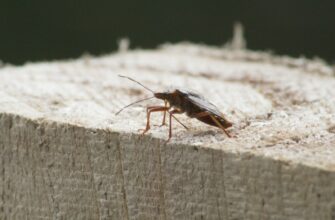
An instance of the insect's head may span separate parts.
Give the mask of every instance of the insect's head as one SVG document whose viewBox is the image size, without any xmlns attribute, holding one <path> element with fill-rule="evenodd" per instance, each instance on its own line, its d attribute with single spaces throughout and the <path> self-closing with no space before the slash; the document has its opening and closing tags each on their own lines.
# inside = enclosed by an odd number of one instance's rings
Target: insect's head
<svg viewBox="0 0 335 220">
<path fill-rule="evenodd" d="M 170 103 L 170 105 L 179 105 L 180 103 L 180 94 L 179 90 L 173 90 L 175 91 L 170 91 L 164 92 L 154 93 L 154 97 L 160 99 L 161 99 Z"/>
<path fill-rule="evenodd" d="M 155 98 L 156 98 L 164 100 L 169 100 L 169 93 L 167 92 L 156 92 L 158 93 L 154 93 Z"/>
</svg>

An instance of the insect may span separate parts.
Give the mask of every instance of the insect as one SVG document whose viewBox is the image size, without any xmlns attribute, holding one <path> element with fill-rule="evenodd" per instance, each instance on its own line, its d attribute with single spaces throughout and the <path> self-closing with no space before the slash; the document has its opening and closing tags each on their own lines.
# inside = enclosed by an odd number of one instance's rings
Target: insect
<svg viewBox="0 0 335 220">
<path fill-rule="evenodd" d="M 126 108 L 137 103 L 154 98 L 162 99 L 164 102 L 164 106 L 148 106 L 146 110 L 147 116 L 147 120 L 145 129 L 143 129 L 142 135 L 143 135 L 150 130 L 150 117 L 151 113 L 156 112 L 164 112 L 163 117 L 162 126 L 166 124 L 166 113 L 170 114 L 169 115 L 169 137 L 167 141 L 171 140 L 172 134 L 172 117 L 185 128 L 189 129 L 184 125 L 173 115 L 178 114 L 186 113 L 187 116 L 191 118 L 195 118 L 200 121 L 209 125 L 217 127 L 224 131 L 227 136 L 231 137 L 229 133 L 225 130 L 233 125 L 232 123 L 226 119 L 216 106 L 211 103 L 199 95 L 195 93 L 178 89 L 176 89 L 170 92 L 155 92 L 137 81 L 129 77 L 120 75 L 118 76 L 121 77 L 126 78 L 140 85 L 147 90 L 153 93 L 152 97 L 147 98 L 136 101 L 124 107 L 115 114 L 117 115 Z"/>
</svg>

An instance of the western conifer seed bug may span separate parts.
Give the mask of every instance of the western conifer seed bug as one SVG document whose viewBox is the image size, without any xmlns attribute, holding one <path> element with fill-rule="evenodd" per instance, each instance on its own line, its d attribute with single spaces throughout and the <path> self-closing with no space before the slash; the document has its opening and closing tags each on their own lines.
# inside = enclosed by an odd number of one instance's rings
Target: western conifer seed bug
<svg viewBox="0 0 335 220">
<path fill-rule="evenodd" d="M 144 101 L 149 99 L 156 98 L 164 100 L 165 106 L 147 106 L 147 121 L 146 126 L 142 133 L 143 136 L 150 128 L 150 116 L 152 112 L 164 112 L 163 118 L 162 125 L 166 125 L 166 112 L 170 113 L 169 114 L 169 137 L 167 141 L 171 140 L 172 134 L 172 117 L 186 129 L 188 128 L 180 122 L 173 114 L 179 114 L 186 113 L 187 116 L 191 118 L 195 118 L 202 122 L 207 124 L 213 126 L 217 127 L 224 131 L 228 137 L 231 137 L 229 133 L 225 130 L 233 125 L 232 123 L 226 119 L 216 106 L 211 103 L 199 95 L 192 92 L 176 89 L 171 92 L 155 92 L 137 81 L 129 77 L 125 76 L 119 75 L 121 77 L 126 78 L 140 85 L 147 90 L 153 93 L 154 96 L 136 101 L 124 107 L 115 114 L 117 115 L 126 108 L 137 103 Z"/>
</svg>

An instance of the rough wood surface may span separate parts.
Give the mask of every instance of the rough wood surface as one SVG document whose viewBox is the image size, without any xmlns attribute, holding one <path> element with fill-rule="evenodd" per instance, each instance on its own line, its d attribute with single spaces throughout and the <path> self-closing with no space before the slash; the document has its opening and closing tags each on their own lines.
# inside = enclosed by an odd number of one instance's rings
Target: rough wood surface
<svg viewBox="0 0 335 220">
<path fill-rule="evenodd" d="M 335 82 L 333 69 L 321 61 L 272 56 L 271 54 L 241 50 L 231 50 L 184 43 L 175 45 L 165 45 L 156 50 L 123 50 L 119 53 L 97 58 L 87 56 L 71 61 L 29 64 L 19 67 L 3 66 L 0 71 L 0 219 L 286 219 L 335 219 Z M 158 99 L 127 109 L 118 116 L 114 114 L 119 108 L 132 101 L 151 95 L 136 84 L 118 77 L 118 73 L 131 76 L 156 91 L 177 87 L 188 88 L 201 94 L 217 105 L 234 124 L 230 131 L 236 137 L 228 139 L 220 130 L 205 125 L 182 115 L 177 117 L 190 128 L 188 132 L 175 122 L 171 141 L 166 145 L 168 127 L 155 127 L 141 139 L 137 130 L 145 127 L 145 106 L 149 104 L 160 104 Z M 160 125 L 161 114 L 153 114 L 152 124 Z"/>
</svg>

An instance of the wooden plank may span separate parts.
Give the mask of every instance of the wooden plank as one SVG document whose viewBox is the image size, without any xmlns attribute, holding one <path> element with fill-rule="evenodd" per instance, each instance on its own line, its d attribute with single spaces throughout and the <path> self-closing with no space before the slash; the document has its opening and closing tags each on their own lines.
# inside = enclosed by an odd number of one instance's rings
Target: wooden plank
<svg viewBox="0 0 335 220">
<path fill-rule="evenodd" d="M 0 219 L 72 219 L 287 219 L 335 219 L 335 88 L 334 70 L 319 60 L 297 59 L 244 50 L 231 50 L 184 43 L 173 45 L 165 45 L 158 49 L 126 51 L 97 58 L 87 56 L 77 60 L 59 62 L 28 64 L 21 67 L 3 66 L 0 71 Z M 129 108 L 116 116 L 116 112 L 127 103 L 153 95 L 136 84 L 118 76 L 118 74 L 133 77 L 155 91 L 177 88 L 190 89 L 204 96 L 218 107 L 234 125 L 229 131 L 236 137 L 228 139 L 219 129 L 210 127 L 183 115 L 177 117 L 191 129 L 187 130 L 174 122 L 173 137 L 167 144 L 168 128 L 155 126 L 142 138 L 137 130 L 145 127 L 146 119 L 145 106 L 163 104 L 158 100 L 151 100 Z M 159 113 L 152 115 L 152 125 L 160 125 L 163 116 Z"/>
</svg>

